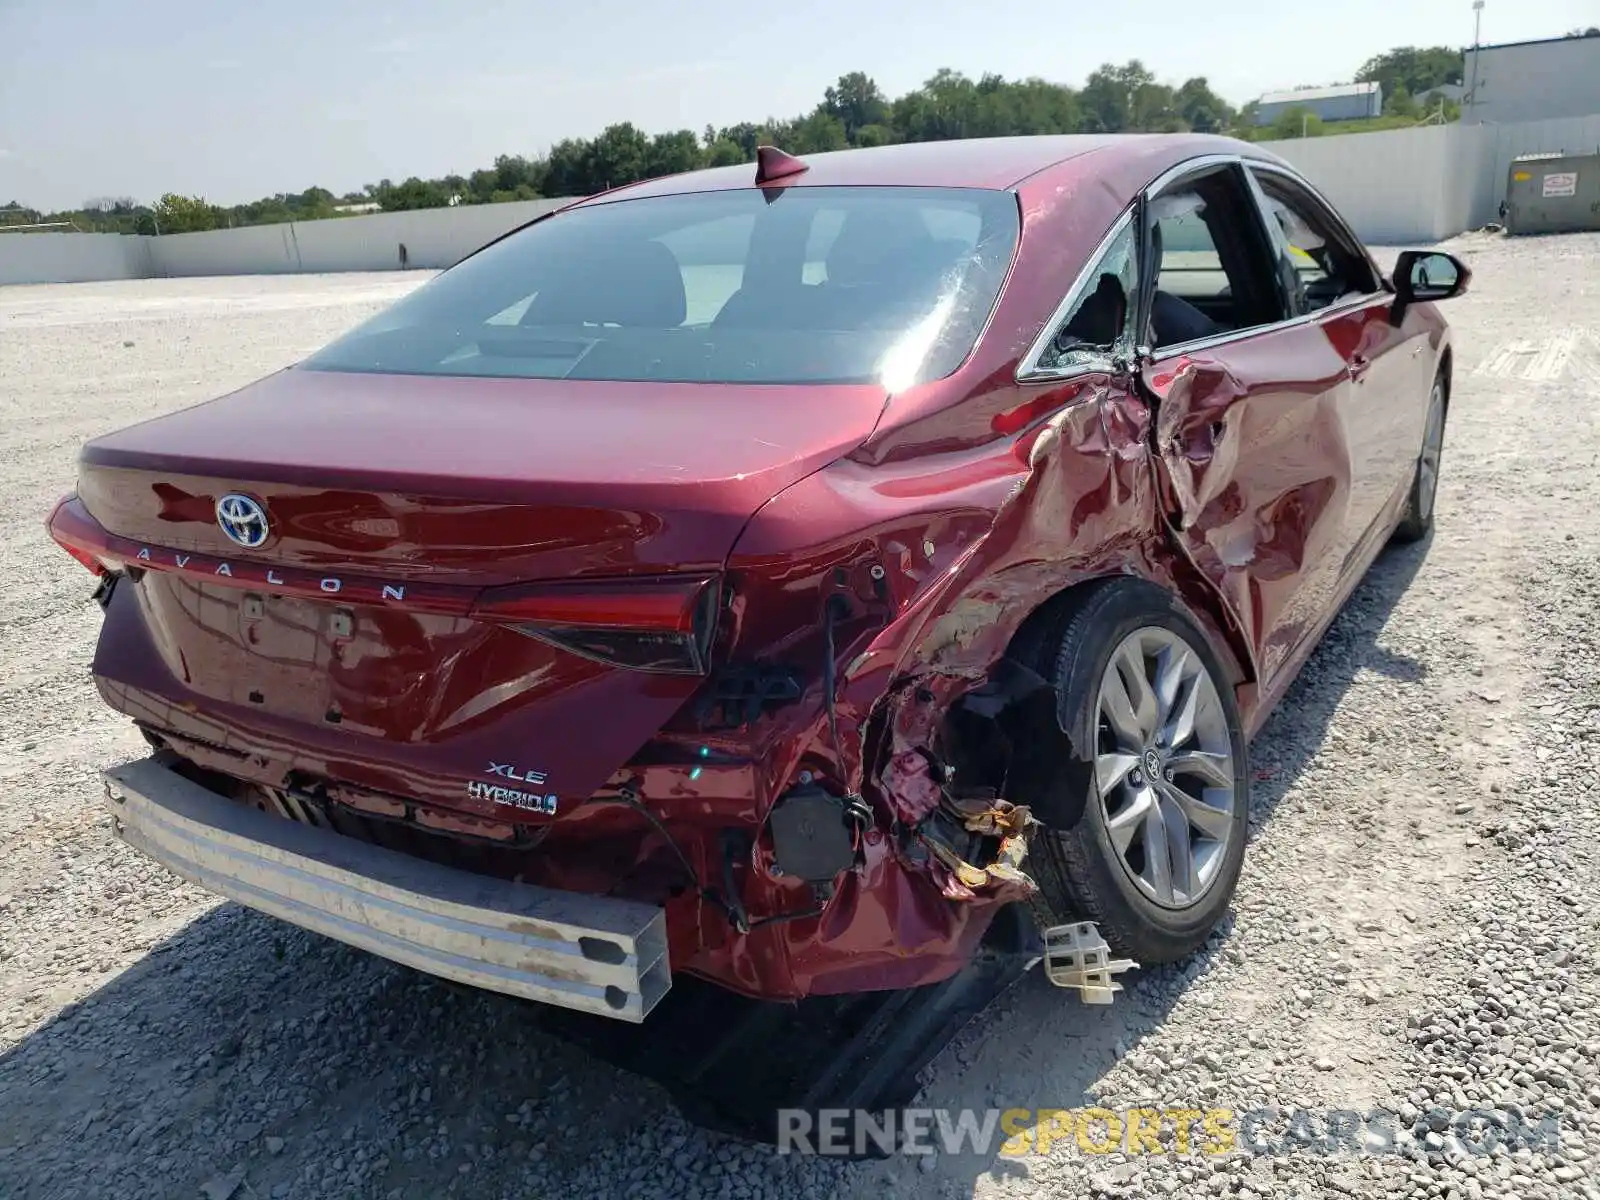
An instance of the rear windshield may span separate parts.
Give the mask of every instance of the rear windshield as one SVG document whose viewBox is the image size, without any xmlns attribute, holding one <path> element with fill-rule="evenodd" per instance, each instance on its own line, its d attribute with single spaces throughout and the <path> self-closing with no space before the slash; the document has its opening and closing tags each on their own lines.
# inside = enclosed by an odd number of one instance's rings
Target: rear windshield
<svg viewBox="0 0 1600 1200">
<path fill-rule="evenodd" d="M 756 188 L 623 200 L 585 207 L 533 224 L 460 263 L 305 361 L 319 370 L 432 375 L 735 383 L 881 382 L 892 390 L 949 374 L 971 350 L 1009 268 L 1018 233 L 1017 201 L 1008 193 L 984 190 L 904 187 L 789 187 L 769 198 Z"/>
</svg>

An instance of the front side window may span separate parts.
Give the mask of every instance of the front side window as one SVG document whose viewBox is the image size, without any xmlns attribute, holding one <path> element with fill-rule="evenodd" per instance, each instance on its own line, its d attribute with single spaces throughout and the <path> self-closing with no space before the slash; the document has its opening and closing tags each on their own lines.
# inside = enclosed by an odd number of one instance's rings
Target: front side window
<svg viewBox="0 0 1600 1200">
<path fill-rule="evenodd" d="M 1159 349 L 1276 323 L 1287 315 L 1274 268 L 1273 252 L 1261 229 L 1253 197 L 1234 167 L 1204 170 L 1152 198 L 1147 205 L 1153 285 L 1150 307 L 1149 345 Z"/>
<path fill-rule="evenodd" d="M 305 361 L 309 369 L 377 373 L 634 381 L 740 383 L 881 382 L 892 390 L 951 373 L 971 350 L 997 298 L 1015 250 L 1019 227 L 1016 198 L 1008 192 L 954 188 L 796 186 L 774 195 L 746 189 L 621 200 L 583 207 L 527 227 L 467 259 Z"/>
<path fill-rule="evenodd" d="M 1317 311 L 1341 300 L 1375 293 L 1380 286 L 1366 256 L 1351 246 L 1322 206 L 1288 179 L 1276 173 L 1252 168 L 1252 174 L 1261 191 L 1269 231 L 1279 258 L 1279 269 L 1297 314 Z"/>
</svg>

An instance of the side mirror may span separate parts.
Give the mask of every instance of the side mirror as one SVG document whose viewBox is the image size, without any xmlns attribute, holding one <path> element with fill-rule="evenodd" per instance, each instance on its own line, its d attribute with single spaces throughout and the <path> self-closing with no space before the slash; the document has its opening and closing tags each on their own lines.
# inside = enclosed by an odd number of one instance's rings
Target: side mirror
<svg viewBox="0 0 1600 1200">
<path fill-rule="evenodd" d="M 1442 301 L 1462 294 L 1468 290 L 1472 276 L 1471 269 L 1453 255 L 1435 251 L 1404 251 L 1398 256 L 1392 279 L 1396 296 L 1392 311 L 1392 324 L 1399 325 L 1406 309 L 1413 303 Z"/>
</svg>

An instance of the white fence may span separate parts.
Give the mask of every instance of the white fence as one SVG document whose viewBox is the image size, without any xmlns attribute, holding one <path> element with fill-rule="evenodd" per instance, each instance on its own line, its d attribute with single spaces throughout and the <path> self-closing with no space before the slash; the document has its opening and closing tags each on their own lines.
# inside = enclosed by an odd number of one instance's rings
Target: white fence
<svg viewBox="0 0 1600 1200">
<path fill-rule="evenodd" d="M 562 204 L 563 200 L 536 200 L 499 204 L 429 209 L 151 237 L 101 234 L 0 233 L 0 284 L 71 282 L 149 277 L 358 271 L 447 267 L 488 242 Z"/>
<path fill-rule="evenodd" d="M 153 273 L 148 244 L 152 239 L 104 234 L 54 233 L 0 233 L 0 285 L 90 281 L 149 277 Z"/>
<path fill-rule="evenodd" d="M 156 237 L 74 234 L 0 234 L 0 284 L 203 275 L 354 271 L 447 266 L 496 237 L 564 203 L 553 199 L 502 204 L 432 209 Z M 1510 161 L 1519 154 L 1553 151 L 1584 153 L 1600 150 L 1600 115 L 1590 117 L 1503 125 L 1452 125 L 1263 143 L 1297 167 L 1335 203 L 1361 237 L 1373 244 L 1429 243 L 1493 220 L 1504 194 Z"/>
<path fill-rule="evenodd" d="M 172 235 L 149 239 L 153 274 L 163 276 L 328 272 L 447 267 L 493 239 L 565 203 L 559 200 L 535 200 L 500 204 L 460 206 Z"/>
<path fill-rule="evenodd" d="M 1332 201 L 1356 232 L 1369 243 L 1432 242 L 1466 227 L 1452 198 L 1463 129 L 1454 125 L 1345 136 L 1331 136 L 1264 143 L 1264 147 L 1293 164 Z"/>
</svg>

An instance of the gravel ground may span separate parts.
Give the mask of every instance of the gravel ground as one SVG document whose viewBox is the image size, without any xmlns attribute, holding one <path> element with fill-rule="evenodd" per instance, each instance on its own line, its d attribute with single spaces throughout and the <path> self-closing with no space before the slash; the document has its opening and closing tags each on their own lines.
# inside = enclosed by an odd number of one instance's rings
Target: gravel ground
<svg viewBox="0 0 1600 1200">
<path fill-rule="evenodd" d="M 421 275 L 182 280 L 0 290 L 0 656 L 0 1197 L 237 1197 L 626 1195 L 1600 1197 L 1600 786 L 1600 529 L 1593 519 L 1600 465 L 1600 236 L 1510 241 L 1470 234 L 1451 244 L 1478 272 L 1474 293 L 1451 304 L 1459 356 L 1436 534 L 1429 546 L 1392 550 L 1377 564 L 1256 746 L 1252 845 L 1232 919 L 1193 964 L 1144 975 L 1112 1009 L 1086 1009 L 1033 974 L 934 1064 L 921 1103 L 960 1108 L 1276 1108 L 1261 1130 L 1275 1152 L 1210 1155 L 1163 1134 L 1164 1153 L 1088 1154 L 1069 1136 L 1039 1153 L 944 1153 L 853 1165 L 741 1145 L 688 1127 L 657 1090 L 549 1038 L 510 1000 L 462 992 L 207 897 L 113 843 L 99 811 L 97 772 L 142 750 L 126 723 L 100 706 L 86 672 L 100 615 L 86 600 L 87 576 L 42 536 L 40 518 L 72 480 L 75 447 L 90 434 L 203 399 L 294 359 L 422 279 Z M 1390 1113 L 1390 1152 L 1358 1154 L 1321 1145 L 1329 1109 Z M 1531 1147 L 1455 1136 L 1454 1115 L 1484 1108 L 1551 1134 Z"/>
</svg>

